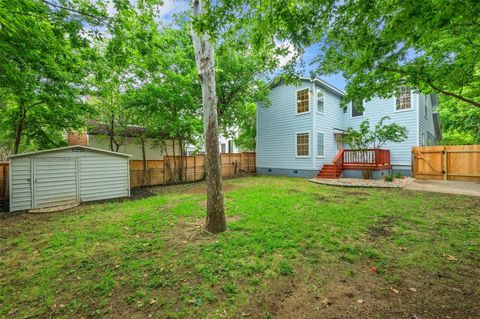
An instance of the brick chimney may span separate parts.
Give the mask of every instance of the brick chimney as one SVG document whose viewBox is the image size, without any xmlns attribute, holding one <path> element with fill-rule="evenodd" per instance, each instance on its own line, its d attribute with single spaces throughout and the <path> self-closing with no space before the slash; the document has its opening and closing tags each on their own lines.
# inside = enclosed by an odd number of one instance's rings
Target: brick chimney
<svg viewBox="0 0 480 319">
<path fill-rule="evenodd" d="M 83 145 L 88 146 L 88 136 L 86 132 L 80 133 L 72 132 L 68 132 L 67 135 L 67 142 L 69 146 L 74 145 Z"/>
</svg>

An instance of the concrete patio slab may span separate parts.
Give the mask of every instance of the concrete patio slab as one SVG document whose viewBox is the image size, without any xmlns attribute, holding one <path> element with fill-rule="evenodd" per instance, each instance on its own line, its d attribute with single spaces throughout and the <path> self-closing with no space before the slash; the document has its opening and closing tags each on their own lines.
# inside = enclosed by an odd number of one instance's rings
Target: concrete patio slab
<svg viewBox="0 0 480 319">
<path fill-rule="evenodd" d="M 404 189 L 408 190 L 432 192 L 441 193 L 461 195 L 478 196 L 480 197 L 480 183 L 476 182 L 449 181 L 431 180 L 416 180 L 413 182 L 408 184 Z"/>
</svg>

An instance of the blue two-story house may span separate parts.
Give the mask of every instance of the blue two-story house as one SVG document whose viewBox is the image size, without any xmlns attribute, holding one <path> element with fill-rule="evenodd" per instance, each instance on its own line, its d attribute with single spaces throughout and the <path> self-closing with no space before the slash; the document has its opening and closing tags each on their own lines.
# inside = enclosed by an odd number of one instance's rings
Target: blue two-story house
<svg viewBox="0 0 480 319">
<path fill-rule="evenodd" d="M 322 80 L 302 78 L 300 86 L 288 85 L 282 81 L 272 82 L 270 96 L 271 106 L 257 106 L 257 173 L 265 175 L 277 175 L 306 177 L 310 178 L 315 176 L 332 178 L 358 176 L 367 161 L 378 177 L 391 172 L 411 175 L 411 148 L 415 146 L 434 145 L 442 138 L 437 111 L 438 101 L 436 94 L 424 95 L 413 90 L 401 89 L 399 94 L 388 99 L 376 98 L 363 102 L 363 111 L 358 111 L 351 103 L 346 111 L 339 106 L 345 93 Z M 343 145 L 342 136 L 348 127 L 357 128 L 363 120 L 368 119 L 372 128 L 383 116 L 389 116 L 390 120 L 384 123 L 394 122 L 408 129 L 408 137 L 403 143 L 388 143 L 380 150 L 371 150 L 365 157 L 348 150 L 348 145 Z"/>
</svg>

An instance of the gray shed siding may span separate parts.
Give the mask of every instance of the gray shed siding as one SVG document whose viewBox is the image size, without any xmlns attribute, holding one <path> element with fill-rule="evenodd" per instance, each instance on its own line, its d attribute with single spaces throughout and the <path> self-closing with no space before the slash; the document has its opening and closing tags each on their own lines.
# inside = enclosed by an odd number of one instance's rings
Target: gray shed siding
<svg viewBox="0 0 480 319">
<path fill-rule="evenodd" d="M 77 202 L 76 158 L 72 157 L 61 157 L 57 158 L 49 157 L 33 157 L 34 179 L 35 183 L 34 188 L 34 196 L 32 201 L 35 208 L 42 208 L 69 204 L 73 204 Z"/>
<path fill-rule="evenodd" d="M 31 183 L 30 181 L 32 177 L 31 164 L 31 158 L 26 157 L 20 158 L 10 161 L 10 206 L 12 211 L 21 210 L 27 210 L 32 208 L 32 202 Z"/>
<path fill-rule="evenodd" d="M 10 159 L 11 166 L 10 211 L 16 211 L 56 206 L 71 203 L 108 199 L 129 196 L 130 192 L 129 185 L 129 161 L 128 157 L 85 148 L 67 148 L 48 152 L 36 153 L 19 157 L 14 157 Z"/>
<path fill-rule="evenodd" d="M 80 186 L 80 201 L 89 201 L 106 199 L 129 196 L 129 190 L 128 161 L 121 158 L 117 158 L 113 156 L 106 157 L 102 156 L 89 156 L 87 157 L 82 157 L 80 163 L 80 174 L 79 178 Z"/>
</svg>

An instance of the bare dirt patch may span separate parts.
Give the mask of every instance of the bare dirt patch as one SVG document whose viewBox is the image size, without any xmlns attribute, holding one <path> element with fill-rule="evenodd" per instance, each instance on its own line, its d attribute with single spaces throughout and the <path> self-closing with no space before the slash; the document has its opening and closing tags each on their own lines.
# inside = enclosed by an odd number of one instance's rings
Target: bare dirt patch
<svg viewBox="0 0 480 319">
<path fill-rule="evenodd" d="M 196 185 L 186 190 L 186 193 L 194 194 L 205 195 L 207 194 L 207 186 L 204 184 L 200 184 L 202 185 Z M 230 192 L 236 190 L 238 187 L 234 185 L 228 184 L 224 184 L 223 187 L 223 192 Z"/>
<path fill-rule="evenodd" d="M 168 241 L 172 246 L 177 247 L 182 247 L 189 244 L 199 245 L 211 242 L 213 242 L 217 239 L 215 235 L 208 232 L 205 228 L 205 218 L 197 218 L 195 219 L 189 218 L 187 219 L 181 219 L 169 235 Z M 227 224 L 231 222 L 237 221 L 241 218 L 238 216 L 227 216 L 226 218 Z"/>
<path fill-rule="evenodd" d="M 371 237 L 375 239 L 377 238 L 384 237 L 388 237 L 392 235 L 393 233 L 392 227 L 393 227 L 394 218 L 391 216 L 386 216 L 382 218 L 377 222 L 368 228 L 368 232 L 370 236 Z"/>
<path fill-rule="evenodd" d="M 290 277 L 281 277 L 268 284 L 267 288 L 242 311 L 253 318 L 295 319 L 300 318 L 416 318 L 426 319 L 447 318 L 477 318 L 480 311 L 480 296 L 473 286 L 458 287 L 453 280 L 445 279 L 441 280 L 433 274 L 416 271 L 401 273 L 403 280 L 394 286 L 377 273 L 370 271 L 367 264 L 361 268 L 351 265 L 344 268 L 320 269 L 309 274 L 299 273 Z"/>
</svg>

